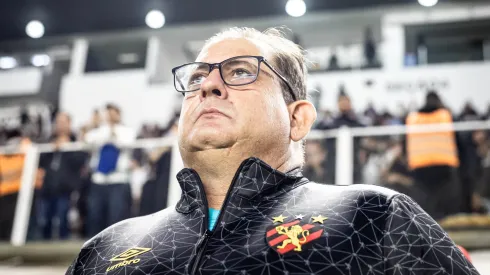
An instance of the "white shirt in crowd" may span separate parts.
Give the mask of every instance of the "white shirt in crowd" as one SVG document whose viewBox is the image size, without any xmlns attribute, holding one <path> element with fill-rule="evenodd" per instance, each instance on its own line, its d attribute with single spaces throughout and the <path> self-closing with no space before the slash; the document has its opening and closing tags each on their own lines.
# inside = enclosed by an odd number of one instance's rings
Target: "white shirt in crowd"
<svg viewBox="0 0 490 275">
<path fill-rule="evenodd" d="M 92 155 L 91 163 L 92 168 L 96 168 L 99 161 L 100 148 L 104 145 L 111 143 L 120 148 L 121 150 L 117 163 L 116 170 L 113 172 L 106 175 L 102 173 L 98 172 L 93 173 L 92 177 L 92 181 L 96 184 L 130 183 L 130 175 L 131 155 L 132 149 L 125 149 L 124 147 L 132 144 L 136 139 L 136 132 L 129 127 L 119 124 L 114 126 L 104 125 L 90 131 L 85 136 L 85 142 L 94 145 L 95 149 Z"/>
</svg>

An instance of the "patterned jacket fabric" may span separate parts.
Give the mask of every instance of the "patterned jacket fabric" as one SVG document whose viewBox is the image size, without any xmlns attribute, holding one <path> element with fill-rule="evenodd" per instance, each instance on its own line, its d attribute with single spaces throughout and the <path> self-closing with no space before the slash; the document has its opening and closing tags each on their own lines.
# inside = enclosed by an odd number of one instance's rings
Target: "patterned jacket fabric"
<svg viewBox="0 0 490 275">
<path fill-rule="evenodd" d="M 66 274 L 263 274 L 479 274 L 438 224 L 407 196 L 380 187 L 363 185 L 343 186 L 328 186 L 310 182 L 298 172 L 281 173 L 255 157 L 244 161 L 238 170 L 228 192 L 214 231 L 208 231 L 208 208 L 202 183 L 197 173 L 191 169 L 183 169 L 177 176 L 182 189 L 182 196 L 177 205 L 148 216 L 126 220 L 108 228 L 86 243 Z"/>
</svg>

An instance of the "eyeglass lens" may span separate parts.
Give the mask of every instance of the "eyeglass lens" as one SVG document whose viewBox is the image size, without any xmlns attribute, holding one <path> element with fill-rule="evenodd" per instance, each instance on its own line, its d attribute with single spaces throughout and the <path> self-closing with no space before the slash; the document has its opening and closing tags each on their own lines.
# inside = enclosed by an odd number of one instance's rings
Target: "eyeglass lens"
<svg viewBox="0 0 490 275">
<path fill-rule="evenodd" d="M 252 57 L 239 57 L 227 60 L 221 63 L 221 77 L 226 84 L 232 86 L 236 86 L 249 84 L 256 81 L 259 70 L 259 59 Z M 176 89 L 181 92 L 189 92 L 199 90 L 202 83 L 210 74 L 210 65 L 206 63 L 196 63 L 192 63 L 179 68 L 175 72 Z"/>
</svg>

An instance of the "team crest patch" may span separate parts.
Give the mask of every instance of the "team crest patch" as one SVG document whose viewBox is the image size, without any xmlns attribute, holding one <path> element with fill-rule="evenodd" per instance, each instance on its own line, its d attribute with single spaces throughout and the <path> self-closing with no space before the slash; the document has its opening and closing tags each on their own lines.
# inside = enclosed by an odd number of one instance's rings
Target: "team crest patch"
<svg viewBox="0 0 490 275">
<path fill-rule="evenodd" d="M 285 223 L 284 220 L 288 217 L 280 216 L 273 218 L 273 225 L 267 228 L 266 237 L 268 245 L 281 254 L 285 254 L 292 251 L 296 252 L 300 252 L 304 250 L 304 245 L 305 245 L 321 237 L 324 229 L 322 225 L 327 218 L 322 216 L 312 217 L 310 224 L 303 220 L 304 215 L 298 215 L 295 220 Z"/>
</svg>

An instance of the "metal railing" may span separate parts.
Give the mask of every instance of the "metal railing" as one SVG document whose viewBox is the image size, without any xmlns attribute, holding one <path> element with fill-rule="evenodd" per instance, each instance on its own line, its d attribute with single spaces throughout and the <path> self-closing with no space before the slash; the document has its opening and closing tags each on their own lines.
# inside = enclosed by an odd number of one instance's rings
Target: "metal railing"
<svg viewBox="0 0 490 275">
<path fill-rule="evenodd" d="M 451 124 L 440 124 L 411 127 L 403 126 L 390 126 L 355 128 L 351 128 L 343 127 L 337 130 L 319 131 L 312 131 L 307 138 L 309 140 L 320 140 L 328 138 L 335 138 L 337 154 L 335 160 L 336 164 L 335 169 L 336 175 L 335 184 L 340 185 L 349 185 L 353 183 L 354 155 L 354 138 L 359 137 L 401 135 L 411 132 L 433 132 L 453 130 L 460 131 L 490 130 L 490 121 L 477 121 L 475 122 L 459 122 Z M 4 154 L 25 153 L 25 159 L 22 173 L 20 190 L 18 195 L 15 216 L 11 238 L 11 244 L 15 246 L 23 246 L 26 242 L 27 232 L 35 185 L 37 169 L 39 164 L 39 157 L 41 153 L 50 152 L 54 151 L 55 147 L 51 144 L 32 144 L 26 151 L 22 152 L 12 150 L 12 148 L 0 147 L 0 154 Z M 168 205 L 172 205 L 176 203 L 180 197 L 180 188 L 175 176 L 183 166 L 176 138 L 165 138 L 144 139 L 136 141 L 125 149 L 164 147 L 172 147 L 172 152 L 170 170 L 170 174 L 168 196 Z M 78 151 L 83 150 L 87 151 L 94 150 L 94 147 L 85 143 L 77 142 L 65 144 L 57 150 L 63 151 Z"/>
</svg>

